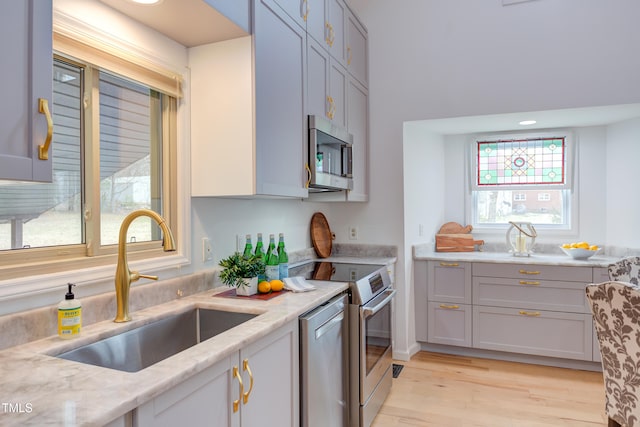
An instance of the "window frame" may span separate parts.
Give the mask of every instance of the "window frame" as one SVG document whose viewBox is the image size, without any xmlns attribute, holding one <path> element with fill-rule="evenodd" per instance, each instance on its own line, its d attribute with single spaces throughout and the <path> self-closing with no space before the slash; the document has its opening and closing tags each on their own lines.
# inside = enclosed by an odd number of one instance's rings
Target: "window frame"
<svg viewBox="0 0 640 427">
<path fill-rule="evenodd" d="M 537 230 L 544 231 L 545 235 L 563 237 L 577 235 L 579 228 L 577 210 L 578 202 L 578 183 L 575 178 L 578 172 L 577 157 L 577 146 L 573 131 L 569 129 L 560 128 L 555 129 L 470 135 L 469 141 L 467 145 L 466 179 L 467 187 L 465 202 L 465 215 L 467 223 L 473 226 L 476 232 L 492 234 L 502 234 L 505 230 L 506 224 L 489 224 L 476 222 L 478 199 L 479 192 L 493 191 L 544 190 L 559 190 L 564 193 L 563 202 L 563 208 L 566 220 L 566 224 L 542 224 L 534 223 Z M 553 138 L 554 137 L 565 137 L 565 184 L 555 184 L 551 185 L 541 184 L 517 185 L 478 186 L 476 181 L 477 175 L 477 142 L 482 141 L 518 139 L 524 139 Z"/>
<path fill-rule="evenodd" d="M 113 291 L 113 280 L 118 249 L 118 244 L 97 248 L 91 243 L 87 234 L 85 244 L 25 249 L 0 253 L 0 300 L 14 302 L 0 309 L 0 315 L 33 306 L 32 298 L 40 300 L 64 287 L 70 280 L 85 290 L 85 295 Z M 163 198 L 163 215 L 173 232 L 178 248 L 176 252 L 165 253 L 159 241 L 151 242 L 127 243 L 128 262 L 133 269 L 158 272 L 172 270 L 169 275 L 174 277 L 181 267 L 190 264 L 190 201 L 187 180 L 178 174 L 178 170 L 188 170 L 189 150 L 187 127 L 180 124 L 188 121 L 188 113 L 181 105 L 182 98 L 176 97 L 172 102 L 164 103 L 163 114 L 163 133 L 171 137 L 163 139 L 163 192 L 171 196 Z M 89 80 L 96 79 L 97 73 L 88 72 L 85 76 L 85 103 L 89 106 L 84 113 L 87 121 L 94 101 L 98 102 L 93 88 L 90 94 L 86 90 Z M 54 57 L 79 66 L 87 65 L 90 70 L 92 66 L 56 48 L 54 42 Z M 82 165 L 86 173 L 99 172 L 95 155 L 85 153 Z M 85 200 L 83 207 L 84 216 L 91 215 L 88 206 L 95 206 L 96 201 Z M 177 73 L 172 78 L 181 84 L 182 78 Z M 82 133 L 87 137 L 91 126 L 86 126 Z M 94 199 L 99 203 L 99 191 L 94 191 Z M 98 135 L 95 141 L 99 142 L 99 130 L 96 125 L 94 130 Z M 122 57 L 136 57 L 130 51 Z M 94 146 L 91 142 L 85 141 L 84 147 Z M 179 83 L 176 92 L 182 95 Z M 34 293 L 40 294 L 40 298 L 33 298 Z M 85 181 L 90 181 L 89 176 L 84 176 Z"/>
</svg>

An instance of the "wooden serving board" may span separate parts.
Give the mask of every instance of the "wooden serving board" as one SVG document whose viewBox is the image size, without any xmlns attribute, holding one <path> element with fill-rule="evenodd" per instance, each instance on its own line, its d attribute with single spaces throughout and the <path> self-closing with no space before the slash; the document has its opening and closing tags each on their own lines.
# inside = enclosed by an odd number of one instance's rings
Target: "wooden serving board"
<svg viewBox="0 0 640 427">
<path fill-rule="evenodd" d="M 473 252 L 475 249 L 475 245 L 480 245 L 484 244 L 484 240 L 474 240 L 472 234 L 436 234 L 436 252 Z"/>
<path fill-rule="evenodd" d="M 326 258 L 331 256 L 333 235 L 330 230 L 328 222 L 325 216 L 321 212 L 317 212 L 312 215 L 310 227 L 311 237 L 313 246 L 319 258 Z"/>
<path fill-rule="evenodd" d="M 216 297 L 235 298 L 244 299 L 269 300 L 283 294 L 288 291 L 283 289 L 282 291 L 275 291 L 264 294 L 260 293 L 248 296 L 238 295 L 236 293 L 236 288 L 212 295 Z"/>
</svg>

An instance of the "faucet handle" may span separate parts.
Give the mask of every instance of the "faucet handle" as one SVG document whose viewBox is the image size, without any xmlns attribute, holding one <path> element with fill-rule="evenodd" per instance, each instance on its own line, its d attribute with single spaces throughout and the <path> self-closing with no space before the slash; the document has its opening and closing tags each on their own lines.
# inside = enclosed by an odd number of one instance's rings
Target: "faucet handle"
<svg viewBox="0 0 640 427">
<path fill-rule="evenodd" d="M 158 280 L 158 276 L 149 275 L 145 275 L 138 273 L 138 278 L 144 278 L 154 280 Z"/>
</svg>

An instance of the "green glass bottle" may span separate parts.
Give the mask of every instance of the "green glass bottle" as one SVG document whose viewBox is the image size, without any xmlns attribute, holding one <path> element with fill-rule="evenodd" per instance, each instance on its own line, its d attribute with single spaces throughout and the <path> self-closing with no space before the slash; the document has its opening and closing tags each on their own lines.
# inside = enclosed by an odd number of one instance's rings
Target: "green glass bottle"
<svg viewBox="0 0 640 427">
<path fill-rule="evenodd" d="M 289 261 L 285 246 L 283 233 L 279 233 L 278 253 L 279 273 L 279 279 L 282 280 L 285 278 L 289 277 L 289 272 L 288 274 L 289 266 Z"/>
<path fill-rule="evenodd" d="M 275 244 L 275 239 L 273 234 L 270 234 L 270 240 L 269 245 L 267 251 L 267 257 L 265 270 L 266 280 L 274 280 L 279 278 L 279 268 L 278 255 L 277 250 Z"/>
<path fill-rule="evenodd" d="M 266 263 L 266 255 L 264 251 L 263 241 L 262 237 L 262 233 L 258 233 L 257 236 L 257 241 L 254 254 L 257 256 L 260 256 L 262 260 Z M 266 277 L 265 273 L 263 273 L 258 275 L 258 282 L 263 281 L 267 278 Z"/>
<path fill-rule="evenodd" d="M 244 249 L 243 256 L 246 259 L 250 259 L 253 254 L 253 249 L 251 240 L 251 236 L 252 235 L 248 234 L 246 236 L 246 240 Z"/>
</svg>

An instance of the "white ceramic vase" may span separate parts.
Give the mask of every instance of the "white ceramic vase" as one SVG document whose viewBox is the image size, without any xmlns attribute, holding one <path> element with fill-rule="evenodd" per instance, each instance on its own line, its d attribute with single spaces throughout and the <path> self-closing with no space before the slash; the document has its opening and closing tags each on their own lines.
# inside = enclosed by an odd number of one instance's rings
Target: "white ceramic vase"
<svg viewBox="0 0 640 427">
<path fill-rule="evenodd" d="M 254 277 L 252 278 L 244 278 L 244 286 L 238 286 L 236 289 L 236 295 L 245 296 L 250 296 L 258 293 L 258 277 Z"/>
</svg>

